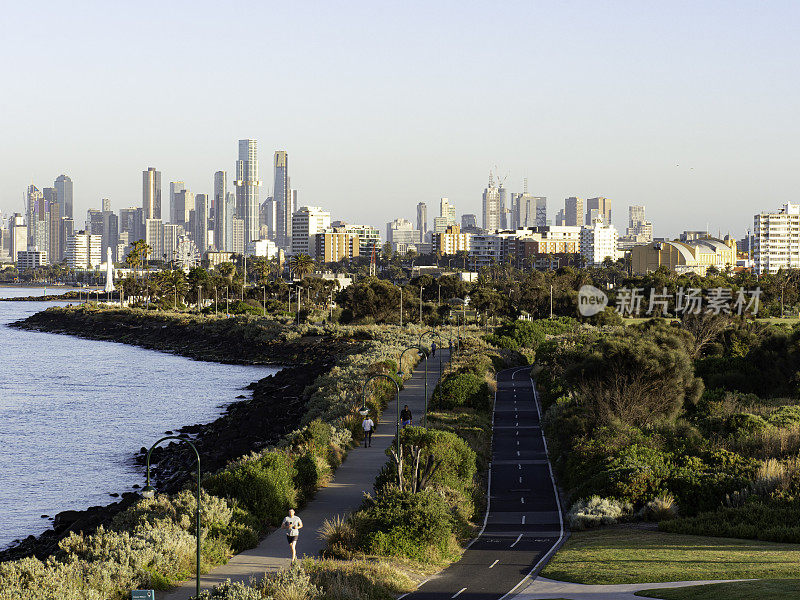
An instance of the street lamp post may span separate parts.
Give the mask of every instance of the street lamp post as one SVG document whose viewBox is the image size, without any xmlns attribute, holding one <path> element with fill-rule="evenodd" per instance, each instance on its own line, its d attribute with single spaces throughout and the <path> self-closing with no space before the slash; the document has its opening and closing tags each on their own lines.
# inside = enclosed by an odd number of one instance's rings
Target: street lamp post
<svg viewBox="0 0 800 600">
<path fill-rule="evenodd" d="M 440 347 L 439 362 L 439 376 L 438 378 L 441 382 L 442 363 L 441 365 L 441 348 L 443 347 L 441 335 L 435 330 L 431 329 L 420 334 L 419 339 L 419 346 L 422 347 L 422 341 L 423 337 L 431 334 L 435 335 L 438 339 Z"/>
<path fill-rule="evenodd" d="M 215 309 L 215 318 L 217 315 L 218 303 L 218 299 L 217 288 L 215 285 L 214 289 L 215 295 L 215 301 L 214 305 Z"/>
<path fill-rule="evenodd" d="M 368 378 L 364 383 L 362 387 L 362 406 L 358 412 L 365 416 L 368 412 L 368 409 L 366 405 L 366 394 L 367 386 L 372 380 L 384 378 L 392 382 L 396 386 L 397 409 L 396 434 L 397 444 L 397 458 L 400 459 L 400 407 L 399 403 L 400 399 L 400 388 L 398 382 L 392 377 L 386 374 L 381 373 Z"/>
<path fill-rule="evenodd" d="M 266 286 L 263 286 L 263 304 L 262 302 L 263 310 L 263 316 L 266 317 Z"/>
<path fill-rule="evenodd" d="M 201 314 L 201 285 L 198 285 L 198 314 Z"/>
<path fill-rule="evenodd" d="M 201 468 L 199 452 L 194 444 L 189 440 L 185 438 L 176 436 L 168 436 L 160 439 L 153 444 L 147 452 L 146 461 L 146 484 L 140 494 L 145 498 L 154 498 L 156 489 L 150 485 L 150 460 L 152 451 L 163 441 L 172 439 L 181 441 L 187 443 L 193 450 L 196 456 L 197 462 L 197 484 L 196 493 L 197 497 L 196 518 L 196 596 L 199 597 L 200 593 L 200 580 L 201 574 L 200 570 L 201 560 L 201 521 L 200 512 L 201 492 L 200 488 L 201 482 Z"/>
</svg>

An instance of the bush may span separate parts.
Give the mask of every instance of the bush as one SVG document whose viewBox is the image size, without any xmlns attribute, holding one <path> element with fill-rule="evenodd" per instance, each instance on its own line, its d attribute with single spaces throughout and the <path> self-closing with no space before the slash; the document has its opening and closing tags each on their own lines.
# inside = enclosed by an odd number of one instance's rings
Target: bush
<svg viewBox="0 0 800 600">
<path fill-rule="evenodd" d="M 665 494 L 650 501 L 639 511 L 638 516 L 643 519 L 649 521 L 656 521 L 658 522 L 675 518 L 678 512 L 678 508 L 674 498 L 671 494 Z"/>
<path fill-rule="evenodd" d="M 296 505 L 297 493 L 293 481 L 296 474 L 294 469 L 290 464 L 291 460 L 284 452 L 268 451 L 260 454 L 254 454 L 231 463 L 223 470 L 206 478 L 203 483 L 204 488 L 214 495 L 236 499 L 255 516 L 262 528 L 267 524 L 275 526 L 279 524 L 288 510 Z"/>
<path fill-rule="evenodd" d="M 787 543 L 800 543 L 800 504 L 796 501 L 788 502 L 767 502 L 755 500 L 746 502 L 740 507 L 723 508 L 713 511 L 705 512 L 693 517 L 687 517 L 659 522 L 659 529 L 672 533 L 750 539 Z"/>
<path fill-rule="evenodd" d="M 431 405 L 436 408 L 451 409 L 466 407 L 482 410 L 488 410 L 490 403 L 488 385 L 484 378 L 473 373 L 455 373 L 447 376 L 436 388 L 431 398 Z"/>
<path fill-rule="evenodd" d="M 331 469 L 327 461 L 322 457 L 311 452 L 307 452 L 295 460 L 294 465 L 296 471 L 296 475 L 294 479 L 295 485 L 301 493 L 304 500 L 311 498 L 316 490 L 327 481 L 331 473 Z"/>
<path fill-rule="evenodd" d="M 214 587 L 211 591 L 203 590 L 197 600 L 265 600 L 265 596 L 258 590 L 252 587 L 239 582 L 233 582 L 227 580 L 223 583 Z"/>
<path fill-rule="evenodd" d="M 630 504 L 620 502 L 612 498 L 602 498 L 597 495 L 575 502 L 568 513 L 567 518 L 571 529 L 578 530 L 614 524 L 632 514 L 632 508 Z"/>
</svg>

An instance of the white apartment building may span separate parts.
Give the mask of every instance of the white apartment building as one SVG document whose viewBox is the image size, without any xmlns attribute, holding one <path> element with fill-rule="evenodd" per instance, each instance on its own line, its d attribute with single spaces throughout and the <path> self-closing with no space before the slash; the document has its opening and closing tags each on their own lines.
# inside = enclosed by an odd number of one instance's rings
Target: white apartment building
<svg viewBox="0 0 800 600">
<path fill-rule="evenodd" d="M 270 259 L 276 258 L 278 255 L 278 246 L 274 241 L 266 239 L 260 239 L 249 242 L 247 252 L 248 255 L 258 257 L 264 257 Z"/>
<path fill-rule="evenodd" d="M 176 252 L 180 241 L 184 234 L 184 227 L 176 223 L 163 224 L 163 254 L 166 254 L 165 262 L 170 264 L 178 258 Z"/>
<path fill-rule="evenodd" d="M 34 248 L 29 250 L 19 250 L 17 253 L 17 257 L 16 264 L 18 271 L 22 272 L 27 269 L 34 269 L 48 264 L 47 252 L 39 250 Z"/>
<path fill-rule="evenodd" d="M 800 204 L 787 203 L 776 213 L 769 213 L 763 212 L 754 216 L 753 256 L 756 273 L 776 273 L 779 269 L 800 268 Z"/>
<path fill-rule="evenodd" d="M 616 228 L 612 225 L 607 225 L 603 223 L 601 219 L 597 219 L 591 226 L 586 226 L 581 229 L 580 245 L 580 252 L 587 266 L 595 266 L 599 265 L 607 258 L 614 260 L 618 259 L 617 244 L 618 234 Z"/>
<path fill-rule="evenodd" d="M 387 241 L 391 244 L 394 251 L 399 251 L 398 246 L 403 246 L 407 248 L 410 244 L 415 246 L 419 243 L 420 237 L 420 231 L 414 228 L 413 223 L 407 219 L 399 218 L 387 224 Z"/>
<path fill-rule="evenodd" d="M 292 223 L 291 254 L 295 256 L 302 254 L 312 255 L 314 251 L 313 247 L 314 241 L 311 237 L 322 232 L 331 226 L 331 222 L 330 213 L 325 211 L 321 207 L 303 206 L 292 215 Z"/>
<path fill-rule="evenodd" d="M 148 259 L 160 261 L 165 260 L 164 255 L 164 225 L 162 219 L 145 219 L 145 235 L 144 240 L 150 248 Z"/>
<path fill-rule="evenodd" d="M 103 261 L 102 250 L 102 235 L 96 234 L 89 234 L 84 231 L 80 231 L 68 236 L 66 246 L 66 254 L 67 266 L 71 268 L 82 269 L 94 269 L 100 266 Z"/>
<path fill-rule="evenodd" d="M 433 252 L 437 252 L 443 255 L 454 255 L 461 251 L 469 252 L 471 248 L 472 234 L 461 232 L 459 225 L 454 225 L 447 228 L 446 232 L 440 233 L 434 233 L 432 247 Z"/>
</svg>

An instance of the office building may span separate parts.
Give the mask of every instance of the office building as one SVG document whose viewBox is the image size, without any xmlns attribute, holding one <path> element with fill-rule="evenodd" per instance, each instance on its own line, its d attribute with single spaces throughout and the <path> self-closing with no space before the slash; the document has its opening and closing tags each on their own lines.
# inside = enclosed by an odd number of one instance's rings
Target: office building
<svg viewBox="0 0 800 600">
<path fill-rule="evenodd" d="M 440 199 L 440 211 L 439 216 L 434 218 L 433 225 L 433 231 L 436 233 L 444 233 L 449 226 L 457 225 L 456 216 L 456 208 L 454 203 L 450 202 L 448 198 L 444 197 Z"/>
<path fill-rule="evenodd" d="M 261 239 L 249 242 L 247 250 L 247 255 L 258 257 L 263 257 L 268 259 L 277 258 L 279 251 L 277 244 L 274 241 L 267 239 Z"/>
<path fill-rule="evenodd" d="M 91 234 L 85 231 L 80 231 L 72 234 L 67 240 L 66 256 L 67 266 L 71 268 L 80 269 L 93 269 L 99 267 L 103 259 L 102 254 L 102 236 Z"/>
<path fill-rule="evenodd" d="M 311 254 L 313 250 L 311 247 L 312 240 L 310 238 L 318 233 L 320 233 L 331 226 L 330 213 L 322 210 L 322 207 L 304 206 L 292 215 L 292 219 L 291 232 L 292 230 L 291 254 L 295 256 L 302 254 Z"/>
<path fill-rule="evenodd" d="M 231 252 L 241 255 L 245 254 L 246 245 L 245 236 L 245 220 L 234 216 L 233 223 L 233 235 Z"/>
<path fill-rule="evenodd" d="M 402 244 L 407 250 L 409 245 L 416 247 L 420 242 L 420 230 L 414 229 L 412 221 L 400 218 L 387 223 L 387 233 L 386 240 L 391 244 L 394 251 L 398 251 L 398 244 Z"/>
<path fill-rule="evenodd" d="M 565 200 L 565 205 L 563 223 L 564 226 L 576 226 L 580 227 L 583 223 L 584 219 L 584 204 L 583 199 L 575 197 L 570 197 Z"/>
<path fill-rule="evenodd" d="M 25 219 L 21 213 L 15 213 L 11 218 L 9 223 L 10 235 L 10 257 L 12 262 L 17 262 L 17 257 L 19 252 L 27 249 L 28 241 L 28 229 L 25 223 Z"/>
<path fill-rule="evenodd" d="M 490 172 L 488 187 L 484 189 L 482 198 L 483 228 L 488 231 L 496 231 L 505 228 L 506 216 L 505 190 L 501 184 L 495 185 L 493 176 Z"/>
<path fill-rule="evenodd" d="M 423 202 L 419 202 L 417 205 L 417 230 L 419 231 L 420 237 L 419 242 L 425 242 L 425 236 L 428 230 L 427 204 Z"/>
<path fill-rule="evenodd" d="M 142 207 L 143 211 L 142 216 L 144 221 L 152 219 L 161 219 L 161 173 L 151 166 L 145 171 L 143 171 L 143 194 Z"/>
<path fill-rule="evenodd" d="M 443 232 L 433 234 L 432 243 L 432 252 L 444 255 L 454 255 L 461 251 L 468 252 L 471 248 L 472 234 L 461 231 L 460 225 L 451 225 Z"/>
<path fill-rule="evenodd" d="M 57 202 L 59 205 L 59 214 L 63 217 L 74 219 L 73 208 L 73 182 L 69 176 L 62 174 L 55 180 L 54 185 L 57 197 Z"/>
<path fill-rule="evenodd" d="M 150 247 L 150 259 L 157 261 L 164 260 L 164 225 L 162 219 L 146 219 L 144 225 L 144 240 Z"/>
<path fill-rule="evenodd" d="M 114 262 L 118 261 L 118 256 L 117 247 L 119 243 L 119 219 L 117 215 L 109 209 L 102 212 L 103 226 L 102 240 L 103 256 L 105 258 L 107 248 L 111 248 L 112 258 Z M 110 205 L 103 208 L 110 209 Z"/>
<path fill-rule="evenodd" d="M 49 206 L 49 236 L 47 254 L 50 264 L 58 264 L 62 261 L 61 251 L 62 247 L 61 230 L 60 204 L 54 203 Z"/>
<path fill-rule="evenodd" d="M 331 223 L 331 227 L 338 229 L 345 233 L 356 235 L 359 237 L 359 255 L 364 256 L 371 256 L 374 249 L 377 257 L 381 250 L 381 239 L 379 229 L 365 225 L 351 225 L 341 221 Z"/>
<path fill-rule="evenodd" d="M 757 273 L 775 273 L 780 269 L 800 269 L 800 204 L 785 203 L 777 212 L 763 212 L 754 216 L 753 241 L 753 252 L 754 268 Z"/>
<path fill-rule="evenodd" d="M 34 245 L 35 229 L 35 215 L 41 203 L 43 206 L 44 197 L 41 191 L 35 186 L 32 184 L 26 189 L 26 213 L 27 233 L 28 237 L 27 241 L 27 245 Z M 44 210 L 42 205 L 41 210 Z"/>
<path fill-rule="evenodd" d="M 525 193 L 512 195 L 511 216 L 509 226 L 513 229 L 532 227 L 542 227 L 546 226 L 546 197 L 538 197 Z"/>
<path fill-rule="evenodd" d="M 233 220 L 236 215 L 236 204 L 235 195 L 228 192 L 227 175 L 226 171 L 217 171 L 214 176 L 214 206 L 215 210 L 214 221 L 214 244 L 217 250 L 222 251 L 230 251 L 233 245 Z"/>
<path fill-rule="evenodd" d="M 209 199 L 207 194 L 195 194 L 194 223 L 195 228 L 193 233 L 194 241 L 201 256 L 207 251 L 209 246 L 208 239 L 208 216 L 210 208 L 209 203 Z"/>
<path fill-rule="evenodd" d="M 288 168 L 288 153 L 284 151 L 276 151 L 274 157 L 274 189 L 273 196 L 275 216 L 274 238 L 278 246 L 285 249 L 291 245 L 292 235 L 291 231 L 293 210 L 293 201 Z"/>
<path fill-rule="evenodd" d="M 259 237 L 259 198 L 261 182 L 259 178 L 256 140 L 250 139 L 239 140 L 239 152 L 236 164 L 236 178 L 235 182 L 237 215 L 244 223 L 244 244 Z"/>
<path fill-rule="evenodd" d="M 586 211 L 586 219 L 585 224 L 590 227 L 596 219 L 600 218 L 604 224 L 608 225 L 612 224 L 611 200 L 604 197 L 588 198 L 585 203 Z"/>
<path fill-rule="evenodd" d="M 618 234 L 616 228 L 612 225 L 604 223 L 601 217 L 593 222 L 591 226 L 585 226 L 581 230 L 580 252 L 585 262 L 586 266 L 600 266 L 605 259 L 615 260 L 618 258 L 617 245 Z"/>
<path fill-rule="evenodd" d="M 186 189 L 185 182 L 181 181 L 170 182 L 170 218 L 169 222 L 172 223 L 183 224 L 185 220 L 180 220 L 176 202 L 176 197 L 179 192 Z M 185 203 L 180 212 L 181 215 L 185 215 L 186 208 Z"/>
<path fill-rule="evenodd" d="M 85 231 L 90 234 L 103 236 L 103 215 L 102 211 L 95 209 L 87 209 L 87 216 L 85 224 Z"/>
<path fill-rule="evenodd" d="M 629 206 L 629 222 L 624 236 L 620 236 L 618 240 L 618 249 L 623 250 L 629 250 L 637 245 L 648 244 L 653 241 L 653 234 L 652 223 L 645 219 L 645 206 Z"/>
<path fill-rule="evenodd" d="M 74 232 L 74 221 L 72 218 L 64 217 L 60 219 L 60 235 L 59 262 L 64 261 L 66 254 L 67 240 Z"/>
<path fill-rule="evenodd" d="M 163 224 L 163 253 L 166 255 L 164 259 L 167 264 L 175 268 L 174 262 L 178 259 L 177 251 L 179 243 L 184 236 L 184 226 L 175 223 Z"/>
<path fill-rule="evenodd" d="M 173 210 L 174 208 L 174 214 L 172 218 L 172 223 L 181 225 L 185 227 L 189 220 L 189 213 L 193 208 L 195 204 L 195 199 L 194 194 L 187 189 L 175 190 Z"/>
</svg>

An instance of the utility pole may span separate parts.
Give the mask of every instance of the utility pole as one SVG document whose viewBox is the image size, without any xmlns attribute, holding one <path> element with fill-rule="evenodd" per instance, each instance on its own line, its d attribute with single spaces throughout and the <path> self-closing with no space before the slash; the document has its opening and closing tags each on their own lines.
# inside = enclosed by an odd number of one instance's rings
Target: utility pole
<svg viewBox="0 0 800 600">
<path fill-rule="evenodd" d="M 420 284 L 420 288 L 419 309 L 419 314 L 420 324 L 422 324 L 422 294 L 423 288 Z"/>
<path fill-rule="evenodd" d="M 403 323 L 403 290 L 401 285 L 400 287 L 400 326 L 402 329 Z"/>
<path fill-rule="evenodd" d="M 551 283 L 550 288 L 550 319 L 554 318 L 553 317 L 553 286 Z"/>
</svg>

